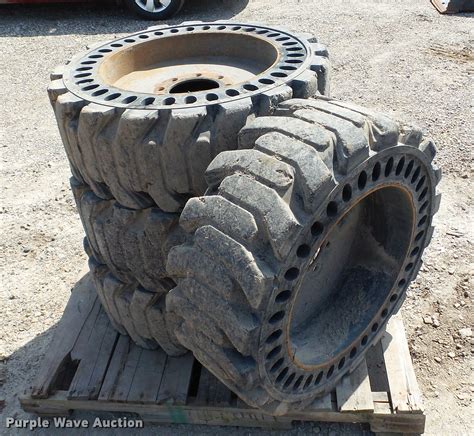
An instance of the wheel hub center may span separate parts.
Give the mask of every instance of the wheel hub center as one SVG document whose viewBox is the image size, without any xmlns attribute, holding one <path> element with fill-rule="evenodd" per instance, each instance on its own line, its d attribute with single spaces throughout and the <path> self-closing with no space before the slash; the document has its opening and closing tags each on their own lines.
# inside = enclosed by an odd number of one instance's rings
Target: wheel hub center
<svg viewBox="0 0 474 436">
<path fill-rule="evenodd" d="M 204 72 L 192 73 L 175 74 L 174 77 L 167 78 L 166 80 L 157 82 L 154 87 L 153 90 L 155 94 L 179 94 L 204 91 L 215 89 L 226 86 L 231 79 L 217 72 L 203 71 Z"/>
</svg>

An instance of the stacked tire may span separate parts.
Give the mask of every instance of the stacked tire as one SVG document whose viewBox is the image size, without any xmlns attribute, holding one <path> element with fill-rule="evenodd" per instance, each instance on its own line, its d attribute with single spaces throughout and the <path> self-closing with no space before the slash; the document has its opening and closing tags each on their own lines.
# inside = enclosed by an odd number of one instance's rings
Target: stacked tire
<svg viewBox="0 0 474 436">
<path fill-rule="evenodd" d="M 171 27 L 157 27 L 95 47 L 52 75 L 49 93 L 73 175 L 71 185 L 86 235 L 84 244 L 97 293 L 115 328 L 146 349 L 160 347 L 172 356 L 191 351 L 202 364 L 248 404 L 278 415 L 304 407 L 332 389 L 341 377 L 360 363 L 369 347 L 376 342 L 390 316 L 400 308 L 407 288 L 421 267 L 421 255 L 432 237 L 432 217 L 438 210 L 440 197 L 435 192 L 441 174 L 433 164 L 435 145 L 417 129 L 403 126 L 383 114 L 329 98 L 329 68 L 326 49 L 312 38 L 258 25 L 194 22 Z"/>
<path fill-rule="evenodd" d="M 178 318 L 175 333 L 180 342 L 208 369 L 248 404 L 278 415 L 307 406 L 316 398 L 331 391 L 342 376 L 359 365 L 369 347 L 376 343 L 390 317 L 402 304 L 407 288 L 421 267 L 421 256 L 433 234 L 432 219 L 439 207 L 440 195 L 435 192 L 441 173 L 432 163 L 435 152 L 434 142 L 423 137 L 421 130 L 401 126 L 386 116 L 355 105 L 322 98 L 291 100 L 281 103 L 274 116 L 258 118 L 240 131 L 239 150 L 222 152 L 205 171 L 209 187 L 206 195 L 188 200 L 179 222 L 191 237 L 169 252 L 167 270 L 179 284 L 167 294 L 167 310 Z"/>
<path fill-rule="evenodd" d="M 173 316 L 165 311 L 165 296 L 176 284 L 166 271 L 167 255 L 172 247 L 184 241 L 185 233 L 179 226 L 180 213 L 189 198 L 204 194 L 206 187 L 204 173 L 207 166 L 220 152 L 237 148 L 238 131 L 256 117 L 272 114 L 279 102 L 294 97 L 307 98 L 316 94 L 328 94 L 329 69 L 326 49 L 313 38 L 292 35 L 288 31 L 231 23 L 192 23 L 169 27 L 161 26 L 93 47 L 53 73 L 48 91 L 72 173 L 71 186 L 86 235 L 85 246 L 98 295 L 115 328 L 145 348 L 161 347 L 172 356 L 186 352 L 174 335 Z M 141 90 L 116 88 L 110 79 L 129 57 L 141 56 L 149 51 L 156 51 L 169 62 L 175 58 L 182 77 L 157 77 L 150 94 Z M 249 53 L 249 67 L 252 73 L 241 67 L 245 82 L 231 83 L 243 59 L 229 58 L 228 76 L 212 74 L 211 64 L 204 75 L 196 71 L 193 63 L 213 56 L 213 52 L 203 45 L 196 56 L 194 45 L 188 48 L 188 41 L 205 44 L 216 37 L 228 40 L 228 44 L 242 40 L 242 45 L 259 50 L 255 54 Z M 262 55 L 275 57 L 268 68 L 260 72 L 255 64 Z M 133 76 L 140 68 L 148 68 L 149 59 L 145 58 L 142 65 L 134 65 L 128 73 Z M 172 92 L 178 86 L 188 86 L 187 92 Z M 188 64 L 181 62 L 179 56 L 192 57 Z M 207 87 L 214 82 L 220 87 L 207 92 Z M 155 94 L 158 81 L 163 92 Z M 236 50 L 229 44 L 228 53 Z"/>
</svg>

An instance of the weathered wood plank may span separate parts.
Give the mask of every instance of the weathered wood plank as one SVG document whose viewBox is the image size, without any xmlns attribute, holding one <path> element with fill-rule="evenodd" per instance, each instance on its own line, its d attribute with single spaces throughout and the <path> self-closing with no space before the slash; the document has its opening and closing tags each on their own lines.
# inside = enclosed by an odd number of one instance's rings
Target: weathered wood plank
<svg viewBox="0 0 474 436">
<path fill-rule="evenodd" d="M 406 334 L 401 316 L 399 314 L 391 318 L 387 326 L 386 333 L 382 339 L 382 344 L 384 351 L 385 363 L 392 401 L 394 411 L 403 412 L 423 412 L 423 407 L 422 396 L 416 379 L 406 338 Z M 392 385 L 394 390 L 392 392 Z"/>
<path fill-rule="evenodd" d="M 232 397 L 232 393 L 229 388 L 222 383 L 216 378 L 214 376 L 214 380 L 212 382 L 212 391 L 211 389 L 212 394 L 209 399 L 211 405 L 220 406 L 230 406 Z"/>
<path fill-rule="evenodd" d="M 356 411 L 374 411 L 374 406 L 366 362 L 365 358 L 358 367 L 351 373 L 343 377 L 336 388 L 336 392 L 338 408 L 341 412 Z"/>
<path fill-rule="evenodd" d="M 330 411 L 334 410 L 334 408 L 331 397 L 330 393 L 322 397 L 315 399 L 305 410 L 309 413 L 323 411 Z"/>
<path fill-rule="evenodd" d="M 86 399 L 98 388 L 89 385 L 97 361 L 102 358 L 106 357 L 106 361 L 108 362 L 112 349 L 102 351 L 107 352 L 107 356 L 100 355 L 103 341 L 109 325 L 108 317 L 103 309 L 99 300 L 97 299 L 91 315 L 87 320 L 71 353 L 72 359 L 81 361 L 80 362 L 70 387 L 68 396 L 69 398 Z"/>
<path fill-rule="evenodd" d="M 212 375 L 205 367 L 201 367 L 201 371 L 196 399 L 195 404 L 204 405 L 208 405 L 209 399 L 211 380 Z"/>
<path fill-rule="evenodd" d="M 386 368 L 391 400 L 394 412 L 401 412 L 410 411 L 408 401 L 408 390 L 405 377 L 403 361 L 397 343 L 390 334 L 385 334 L 382 338 L 382 345 L 384 353 L 384 361 Z"/>
<path fill-rule="evenodd" d="M 124 363 L 122 371 L 118 375 L 115 388 L 110 398 L 113 401 L 125 402 L 128 396 L 132 383 L 135 372 L 137 368 L 140 357 L 143 349 L 129 341 L 128 344 L 128 350 L 127 357 Z"/>
<path fill-rule="evenodd" d="M 125 365 L 128 355 L 130 338 L 120 334 L 116 345 L 106 374 L 101 387 L 98 399 L 102 401 L 110 400 L 113 396 L 116 388 L 119 377 Z"/>
<path fill-rule="evenodd" d="M 232 392 L 211 373 L 204 367 L 201 370 L 201 375 L 195 404 L 199 404 L 209 406 L 230 406 Z"/>
<path fill-rule="evenodd" d="M 68 358 L 69 354 L 73 348 L 85 320 L 92 310 L 97 297 L 89 275 L 86 275 L 78 281 L 73 290 L 70 298 L 63 315 L 59 322 L 51 342 L 51 346 L 45 356 L 40 370 L 31 389 L 31 395 L 35 398 L 45 398 L 49 395 L 52 386 L 60 370 L 62 365 Z"/>
<path fill-rule="evenodd" d="M 371 387 L 372 391 L 383 392 L 389 392 L 389 386 L 387 378 L 385 365 L 384 362 L 383 349 L 380 341 L 369 349 L 367 353 L 365 358 L 367 366 L 369 377 Z"/>
<path fill-rule="evenodd" d="M 99 395 L 102 384 L 114 349 L 117 343 L 118 338 L 120 335 L 109 322 L 104 336 L 96 363 L 89 382 L 89 399 L 97 399 Z"/>
<path fill-rule="evenodd" d="M 392 432 L 402 434 L 423 434 L 425 426 L 425 415 L 416 413 L 403 413 L 399 414 L 374 414 L 370 416 L 370 430 L 375 433 L 388 432 Z"/>
<path fill-rule="evenodd" d="M 134 402 L 148 403 L 156 401 L 163 375 L 167 356 L 163 350 L 142 350 L 140 357 L 131 385 L 130 390 L 127 397 L 127 401 Z"/>
<path fill-rule="evenodd" d="M 178 357 L 168 357 L 164 371 L 160 388 L 157 397 L 157 402 L 161 403 L 186 404 L 189 387 L 191 380 L 192 369 L 194 361 L 194 357 L 191 353 L 187 353 L 186 355 Z"/>
</svg>

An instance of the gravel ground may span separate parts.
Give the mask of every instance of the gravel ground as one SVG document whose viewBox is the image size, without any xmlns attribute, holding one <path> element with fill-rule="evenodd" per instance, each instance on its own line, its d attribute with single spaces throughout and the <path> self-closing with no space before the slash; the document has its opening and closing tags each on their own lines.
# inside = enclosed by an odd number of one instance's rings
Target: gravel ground
<svg viewBox="0 0 474 436">
<path fill-rule="evenodd" d="M 383 110 L 406 122 L 417 124 L 438 143 L 439 151 L 437 162 L 444 174 L 441 188 L 443 199 L 433 243 L 425 254 L 425 264 L 411 289 L 403 311 L 416 372 L 424 395 L 427 417 L 427 434 L 474 435 L 472 416 L 474 340 L 472 336 L 473 318 L 473 165 L 472 154 L 473 142 L 472 82 L 474 71 L 474 15 L 440 16 L 426 0 L 299 0 L 214 0 L 190 1 L 178 18 L 172 21 L 231 19 L 260 22 L 316 34 L 329 48 L 333 63 L 332 96 Z M 16 398 L 31 381 L 48 346 L 52 333 L 85 260 L 82 250 L 82 231 L 68 187 L 69 170 L 46 94 L 49 73 L 53 67 L 90 44 L 142 29 L 148 25 L 111 5 L 0 6 L 0 75 L 2 79 L 0 116 L 1 184 L 0 212 L 2 237 L 0 241 L 2 291 L 0 295 L 2 326 L 0 333 L 0 392 L 1 430 L 6 416 L 28 417 L 20 408 Z M 296 426 L 289 434 L 369 434 L 362 426 L 315 423 Z M 161 434 L 208 434 L 225 431 L 217 428 L 168 426 L 159 428 Z M 265 434 L 269 432 L 232 429 L 224 430 L 230 434 Z"/>
</svg>

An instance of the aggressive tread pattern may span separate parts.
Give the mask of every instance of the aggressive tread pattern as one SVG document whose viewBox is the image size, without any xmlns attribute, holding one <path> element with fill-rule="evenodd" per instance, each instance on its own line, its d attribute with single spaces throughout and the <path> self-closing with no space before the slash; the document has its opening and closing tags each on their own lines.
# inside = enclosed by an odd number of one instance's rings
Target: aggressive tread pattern
<svg viewBox="0 0 474 436">
<path fill-rule="evenodd" d="M 88 186 L 80 183 L 72 177 L 71 186 L 87 238 L 90 252 L 98 262 L 105 264 L 120 281 L 127 283 L 133 283 L 137 282 L 145 289 L 151 292 L 163 292 L 167 285 L 166 261 L 169 250 L 174 246 L 183 242 L 184 234 L 178 224 L 179 215 L 163 212 L 155 208 L 150 208 L 142 210 L 134 210 L 123 207 L 114 200 L 104 200 L 96 196 Z"/>
<path fill-rule="evenodd" d="M 193 235 L 186 244 L 172 248 L 169 254 L 167 268 L 178 285 L 167 294 L 166 305 L 175 318 L 176 335 L 182 344 L 193 352 L 196 358 L 247 403 L 275 414 L 285 414 L 290 407 L 296 409 L 313 402 L 314 395 L 279 395 L 262 375 L 262 350 L 282 335 L 282 330 L 275 330 L 269 337 L 263 336 L 263 325 L 277 324 L 284 312 L 268 314 L 265 309 L 277 281 L 291 282 L 294 276 L 291 268 L 287 270 L 284 261 L 298 236 L 306 227 L 314 237 L 321 230 L 311 218 L 325 206 L 324 202 L 338 186 L 344 186 L 345 177 L 369 157 L 398 147 L 402 150 L 412 147 L 424 162 L 431 181 L 428 227 L 417 235 L 421 245 L 416 262 L 421 266 L 420 255 L 430 238 L 430 223 L 439 206 L 439 198 L 434 191 L 439 179 L 439 170 L 430 165 L 435 153 L 433 142 L 423 139 L 416 128 L 402 127 L 387 116 L 352 104 L 322 98 L 311 100 L 289 100 L 281 103 L 273 117 L 258 118 L 242 129 L 239 138 L 239 151 L 224 152 L 210 164 L 206 177 L 210 188 L 206 196 L 192 199 L 183 210 L 180 221 L 182 227 Z M 320 377 L 298 378 L 288 370 L 280 373 L 281 385 L 288 386 L 295 385 L 294 392 L 301 393 L 304 385 L 319 383 Z M 364 356 L 360 354 L 346 365 L 346 370 L 353 370 Z M 418 269 L 411 264 L 405 270 L 409 271 L 406 286 Z M 317 395 L 327 392 L 333 385 L 325 381 Z M 281 347 L 275 347 L 266 358 L 281 355 Z M 244 217 L 242 227 L 230 217 L 234 215 Z M 416 181 L 417 176 L 406 169 L 409 179 Z M 403 300 L 403 294 L 392 308 L 396 310 Z M 278 298 L 285 302 L 288 294 L 283 292 Z M 427 191 L 420 191 L 419 198 L 423 198 Z M 334 383 L 342 376 L 334 375 Z M 205 318 L 205 328 L 200 325 Z M 274 365 L 281 365 L 281 358 Z"/>
<path fill-rule="evenodd" d="M 136 283 L 123 283 L 113 275 L 106 265 L 100 264 L 92 256 L 89 260 L 89 266 L 97 293 L 105 310 L 108 315 L 113 327 L 122 334 L 128 334 L 134 342 L 144 348 L 153 349 L 160 347 L 169 355 L 176 356 L 184 354 L 186 351 L 172 334 L 172 317 L 167 315 L 165 308 L 166 291 L 160 292 L 149 292 Z"/>
</svg>

